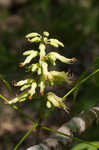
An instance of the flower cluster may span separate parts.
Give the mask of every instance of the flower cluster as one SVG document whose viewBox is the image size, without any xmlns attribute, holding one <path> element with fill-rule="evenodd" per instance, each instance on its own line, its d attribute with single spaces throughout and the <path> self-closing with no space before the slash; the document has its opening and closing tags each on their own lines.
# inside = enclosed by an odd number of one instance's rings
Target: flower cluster
<svg viewBox="0 0 99 150">
<path fill-rule="evenodd" d="M 47 55 L 46 51 L 47 45 L 50 45 L 57 48 L 58 46 L 64 47 L 63 43 L 56 39 L 52 38 L 49 39 L 49 33 L 47 32 L 43 32 L 43 34 L 41 35 L 37 33 L 31 33 L 26 36 L 27 41 L 34 43 L 34 42 L 39 44 L 38 49 L 39 50 L 28 50 L 24 52 L 23 51 L 23 56 L 25 56 L 26 57 L 23 63 L 22 61 L 20 64 L 21 67 L 26 66 L 27 66 L 28 72 L 29 70 L 32 74 L 36 73 L 39 79 L 30 78 L 20 81 L 15 84 L 15 86 L 20 86 L 20 91 L 22 91 L 22 93 L 20 95 L 13 99 L 9 102 L 10 104 L 13 103 L 20 102 L 28 99 L 32 99 L 32 97 L 36 94 L 36 90 L 38 87 L 41 95 L 43 95 L 44 94 L 46 82 L 51 86 L 65 82 L 69 84 L 72 82 L 68 79 L 68 73 L 56 71 L 49 71 L 48 66 L 48 62 L 50 62 L 54 67 L 56 64 L 56 60 L 58 60 L 62 62 L 62 63 L 71 64 L 75 63 L 76 59 L 74 58 L 70 59 L 63 56 L 55 52 L 49 52 Z M 63 108 L 65 111 L 66 107 L 61 98 L 55 95 L 55 93 L 49 92 L 46 95 L 46 100 L 47 100 L 46 104 L 49 109 L 52 105 L 56 107 Z M 37 55 L 39 58 L 39 60 L 34 64 L 32 61 Z"/>
</svg>

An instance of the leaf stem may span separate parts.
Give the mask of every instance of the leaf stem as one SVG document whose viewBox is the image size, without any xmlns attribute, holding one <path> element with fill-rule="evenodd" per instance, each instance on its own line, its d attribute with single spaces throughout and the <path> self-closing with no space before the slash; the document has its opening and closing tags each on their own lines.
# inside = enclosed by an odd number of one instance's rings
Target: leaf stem
<svg viewBox="0 0 99 150">
<path fill-rule="evenodd" d="M 37 129 L 38 123 L 35 123 L 29 130 L 22 138 L 19 142 L 15 147 L 13 150 L 17 150 L 19 147 L 24 141 L 31 133 L 36 127 Z"/>
<path fill-rule="evenodd" d="M 90 74 L 82 80 L 78 83 L 80 84 L 78 84 L 72 88 L 69 92 L 64 95 L 62 99 L 63 99 L 63 102 L 65 100 L 68 95 L 69 95 L 75 90 L 82 84 L 87 81 L 87 80 L 93 76 L 98 72 L 99 72 L 99 69 L 96 70 Z"/>
<path fill-rule="evenodd" d="M 36 122 L 31 118 L 31 117 L 26 114 L 20 109 L 15 105 L 11 104 L 9 104 L 9 100 L 0 94 L 0 98 L 6 102 L 9 106 L 23 115 L 34 123 Z"/>
<path fill-rule="evenodd" d="M 54 129 L 48 128 L 50 127 L 42 126 L 41 127 L 41 128 L 50 132 L 51 132 L 65 136 L 71 138 L 71 139 L 76 141 L 81 142 L 88 144 L 97 148 L 99 148 L 99 146 L 95 146 L 97 145 L 91 143 L 88 141 L 83 140 L 77 137 L 74 137 L 65 133 L 58 131 Z"/>
<path fill-rule="evenodd" d="M 26 137 L 30 134 L 33 129 L 38 127 L 39 125 L 39 123 L 35 121 L 29 116 L 23 112 L 16 106 L 12 104 L 10 104 L 7 102 L 9 102 L 7 99 L 0 94 L 0 99 L 1 97 L 4 101 L 9 104 L 9 106 L 16 110 L 30 120 L 34 123 L 35 123 L 32 127 L 28 132 L 30 132 L 24 137 Z M 46 126 L 42 126 L 41 124 L 40 128 L 44 129 L 42 130 L 47 130 L 47 131 L 55 133 L 66 136 L 72 139 L 77 141 L 86 143 L 95 147 L 99 148 L 99 147 L 96 146 L 96 145 L 89 143 L 91 142 L 85 141 L 76 137 L 71 136 L 62 132 L 56 130 L 48 127 Z M 21 143 L 24 141 L 23 139 Z M 16 150 L 15 148 L 14 150 Z M 98 70 L 99 72 L 99 69 Z"/>
</svg>

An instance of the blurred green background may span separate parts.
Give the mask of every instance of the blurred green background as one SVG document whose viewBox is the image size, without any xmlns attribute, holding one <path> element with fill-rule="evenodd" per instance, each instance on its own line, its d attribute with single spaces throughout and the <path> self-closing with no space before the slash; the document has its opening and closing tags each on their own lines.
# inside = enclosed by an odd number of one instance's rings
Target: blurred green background
<svg viewBox="0 0 99 150">
<path fill-rule="evenodd" d="M 23 59 L 21 55 L 23 51 L 27 49 L 33 47 L 25 40 L 25 35 L 31 32 L 37 32 L 41 33 L 44 31 L 48 31 L 51 37 L 57 38 L 65 44 L 65 48 L 60 48 L 58 52 L 63 55 L 70 58 L 75 56 L 78 60 L 78 64 L 68 66 L 59 64 L 61 69 L 60 70 L 73 72 L 74 75 L 73 78 L 77 79 L 83 72 L 89 68 L 89 72 L 93 71 L 95 68 L 99 68 L 99 31 L 99 0 L 0 0 L 0 74 L 10 83 L 14 80 L 19 80 L 24 78 L 25 74 L 23 70 L 18 67 L 18 63 Z M 27 120 L 7 106 L 4 105 L 1 100 L 0 105 L 0 150 L 11 150 L 14 146 L 31 126 L 32 124 Z M 74 115 L 78 114 L 82 110 L 87 109 L 90 107 L 98 105 L 99 101 L 99 73 L 93 78 L 82 86 L 78 94 L 77 100 L 74 105 L 72 102 L 73 97 L 71 95 L 68 99 L 70 100 L 69 104 L 72 105 L 71 109 L 71 113 L 68 115 L 64 112 L 60 110 L 55 110 L 54 115 L 48 118 L 48 120 L 44 123 L 54 128 L 58 127 L 64 122 L 70 118 Z M 38 116 L 37 111 L 40 105 L 35 101 L 31 102 L 26 102 L 22 104 L 17 105 L 24 110 L 27 114 L 32 115 L 33 118 L 37 120 Z M 0 90 L 3 95 L 10 99 L 15 96 L 20 90 L 13 88 L 13 93 L 9 94 L 8 90 L 5 85 L 1 82 Z M 97 125 L 93 125 L 92 129 L 95 133 L 91 132 L 87 132 L 87 140 L 99 140 L 99 133 Z M 20 149 L 25 150 L 28 146 L 36 143 L 35 137 L 36 133 L 33 135 L 29 136 L 29 138 L 25 141 Z M 44 139 L 49 133 L 41 133 L 41 139 Z M 86 134 L 82 137 L 86 139 Z M 59 118 L 62 120 L 59 122 Z M 96 130 L 93 130 L 94 126 Z M 59 111 L 60 113 L 60 118 L 59 115 Z M 55 120 L 53 123 L 53 119 Z"/>
</svg>

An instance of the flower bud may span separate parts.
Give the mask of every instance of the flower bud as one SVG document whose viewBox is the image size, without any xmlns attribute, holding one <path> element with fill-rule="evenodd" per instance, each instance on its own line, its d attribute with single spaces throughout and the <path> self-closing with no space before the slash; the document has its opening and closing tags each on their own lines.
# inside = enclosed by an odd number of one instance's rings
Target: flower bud
<svg viewBox="0 0 99 150">
<path fill-rule="evenodd" d="M 76 62 L 78 60 L 75 58 L 70 59 L 63 56 L 55 52 L 50 52 L 47 56 L 50 61 L 51 61 L 54 66 L 55 64 L 55 62 L 57 59 L 64 63 L 68 64 L 72 64 Z"/>
<path fill-rule="evenodd" d="M 48 102 L 47 105 L 48 107 L 52 105 L 48 105 L 51 104 L 55 107 L 61 108 L 65 110 L 67 110 L 67 108 L 65 104 L 63 102 L 62 98 L 57 96 L 52 92 L 50 92 L 47 94 L 47 98 Z"/>
<path fill-rule="evenodd" d="M 31 60 L 37 56 L 38 54 L 38 52 L 37 51 L 33 51 L 29 56 L 27 56 L 23 64 L 24 65 L 25 65 L 31 62 Z"/>
<path fill-rule="evenodd" d="M 26 35 L 26 38 L 31 38 L 35 37 L 40 36 L 40 34 L 33 32 L 35 33 L 30 33 Z"/>
<path fill-rule="evenodd" d="M 47 31 L 43 32 L 43 35 L 47 37 L 49 36 L 49 32 L 45 32 Z"/>
<path fill-rule="evenodd" d="M 42 72 L 44 76 L 47 76 L 48 74 L 48 64 L 46 62 L 42 62 Z"/>
<path fill-rule="evenodd" d="M 47 108 L 51 108 L 52 106 L 51 102 L 49 101 L 48 100 L 46 104 Z"/>
<path fill-rule="evenodd" d="M 35 37 L 31 39 L 28 38 L 27 40 L 32 43 L 34 42 L 38 42 L 37 43 L 41 41 L 41 38 L 39 37 Z"/>
<path fill-rule="evenodd" d="M 28 80 L 26 79 L 27 80 L 22 80 L 16 83 L 15 86 L 21 86 L 25 84 L 27 84 Z"/>
<path fill-rule="evenodd" d="M 49 41 L 48 41 L 50 45 L 54 46 L 55 47 L 60 47 L 58 46 L 64 47 L 63 43 L 56 39 L 49 39 Z"/>
<path fill-rule="evenodd" d="M 45 54 L 45 49 L 46 49 L 45 45 L 41 43 L 39 46 L 40 52 L 40 59 L 45 56 L 46 52 Z"/>
<path fill-rule="evenodd" d="M 39 67 L 38 70 L 37 74 L 38 72 L 38 75 L 41 75 L 41 67 Z"/>
<path fill-rule="evenodd" d="M 12 104 L 18 102 L 25 101 L 27 99 L 28 93 L 26 92 L 24 92 L 22 93 L 15 98 L 10 101 L 9 100 L 9 104 Z"/>
<path fill-rule="evenodd" d="M 30 84 L 27 84 L 23 85 L 20 89 L 20 91 L 23 91 L 31 86 Z"/>
<path fill-rule="evenodd" d="M 71 82 L 73 81 L 70 81 L 68 77 L 68 73 L 56 71 L 50 71 L 50 73 L 53 77 L 54 79 L 53 83 L 54 82 L 57 84 L 61 84 L 59 83 L 65 82 L 69 84 L 73 83 Z"/>
<path fill-rule="evenodd" d="M 36 91 L 35 92 L 37 85 L 36 81 L 35 83 L 34 81 L 31 85 L 31 87 L 29 91 L 28 90 L 29 95 L 34 95 Z"/>
<path fill-rule="evenodd" d="M 34 64 L 33 64 L 27 68 L 29 69 L 29 70 L 33 72 L 36 72 L 38 68 L 38 63 Z"/>
<path fill-rule="evenodd" d="M 35 53 L 35 50 L 28 50 L 24 52 L 23 53 L 24 56 L 28 55 L 32 55 L 30 54 Z"/>
<path fill-rule="evenodd" d="M 43 39 L 45 44 L 48 44 L 48 40 L 47 37 L 43 37 L 45 38 Z"/>
<path fill-rule="evenodd" d="M 40 89 L 40 94 L 43 94 L 45 88 L 45 84 L 44 81 L 41 80 L 39 85 Z"/>
<path fill-rule="evenodd" d="M 39 46 L 40 51 L 41 50 L 45 50 L 46 48 L 44 44 L 42 42 Z"/>
</svg>

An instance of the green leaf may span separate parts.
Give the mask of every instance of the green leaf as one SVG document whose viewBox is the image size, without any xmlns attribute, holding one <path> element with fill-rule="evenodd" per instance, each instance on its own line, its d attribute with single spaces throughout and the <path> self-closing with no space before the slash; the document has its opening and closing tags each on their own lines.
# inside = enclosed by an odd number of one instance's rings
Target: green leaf
<svg viewBox="0 0 99 150">
<path fill-rule="evenodd" d="M 5 85 L 6 85 L 10 92 L 12 92 L 12 89 L 9 83 L 4 79 L 2 75 L 0 75 L 0 80 L 2 80 Z"/>
<path fill-rule="evenodd" d="M 85 143 L 76 144 L 71 150 L 98 150 L 99 148 L 99 140 L 98 142 L 96 141 L 92 142 L 89 143 L 92 144 L 93 144 L 94 145 L 89 145 L 90 144 Z M 96 146 L 92 146 L 95 145 L 97 146 L 95 147 Z"/>
</svg>

